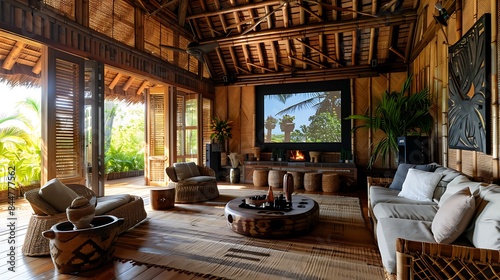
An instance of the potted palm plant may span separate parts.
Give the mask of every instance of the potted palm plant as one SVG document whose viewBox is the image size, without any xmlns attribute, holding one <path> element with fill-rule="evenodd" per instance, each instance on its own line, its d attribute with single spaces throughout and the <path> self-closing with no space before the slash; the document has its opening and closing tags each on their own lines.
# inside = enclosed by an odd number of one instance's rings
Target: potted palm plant
<svg viewBox="0 0 500 280">
<path fill-rule="evenodd" d="M 397 138 L 401 136 L 417 136 L 428 135 L 432 131 L 433 119 L 430 110 L 432 103 L 428 87 L 416 93 L 409 92 L 412 79 L 412 75 L 406 79 L 400 92 L 384 92 L 381 98 L 376 104 L 372 114 L 358 115 L 352 115 L 347 118 L 350 119 L 359 120 L 363 123 L 352 130 L 363 128 L 382 131 L 386 134 L 379 142 L 375 144 L 368 163 L 368 168 L 372 167 L 377 158 L 382 157 L 382 162 L 384 165 L 387 156 L 395 156 L 398 151 L 398 147 Z"/>
</svg>

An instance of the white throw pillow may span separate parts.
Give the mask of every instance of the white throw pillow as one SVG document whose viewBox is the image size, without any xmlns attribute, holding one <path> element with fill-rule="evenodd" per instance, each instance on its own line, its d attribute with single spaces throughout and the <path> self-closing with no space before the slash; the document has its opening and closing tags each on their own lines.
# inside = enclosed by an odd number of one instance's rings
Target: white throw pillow
<svg viewBox="0 0 500 280">
<path fill-rule="evenodd" d="M 78 194 L 58 180 L 59 179 L 55 178 L 46 183 L 43 187 L 41 187 L 39 191 L 39 195 L 48 203 L 61 213 L 66 211 L 66 208 L 70 206 L 72 202 L 78 195 Z"/>
<path fill-rule="evenodd" d="M 441 179 L 443 175 L 439 173 L 423 171 L 412 168 L 410 168 L 408 172 L 407 176 L 403 184 L 402 189 L 398 196 L 403 197 L 414 200 L 423 201 L 432 201 L 434 191 L 437 185 Z"/>
<path fill-rule="evenodd" d="M 474 215 L 475 209 L 475 197 L 471 194 L 469 186 L 458 191 L 449 197 L 441 206 L 438 210 L 432 222 L 432 232 L 437 243 L 449 244 L 456 240 L 465 230 Z"/>
</svg>

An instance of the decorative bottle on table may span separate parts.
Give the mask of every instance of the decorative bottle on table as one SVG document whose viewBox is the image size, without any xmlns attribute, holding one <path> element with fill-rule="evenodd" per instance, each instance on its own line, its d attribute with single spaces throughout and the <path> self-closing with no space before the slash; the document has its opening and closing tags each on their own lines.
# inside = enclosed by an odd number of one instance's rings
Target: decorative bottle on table
<svg viewBox="0 0 500 280">
<path fill-rule="evenodd" d="M 272 207 L 274 203 L 274 196 L 273 192 L 272 187 L 270 184 L 269 187 L 267 196 L 267 200 L 271 205 Z"/>
<path fill-rule="evenodd" d="M 287 173 L 284 175 L 283 182 L 283 191 L 285 195 L 286 202 L 291 204 L 292 200 L 292 194 L 294 190 L 293 174 Z"/>
</svg>

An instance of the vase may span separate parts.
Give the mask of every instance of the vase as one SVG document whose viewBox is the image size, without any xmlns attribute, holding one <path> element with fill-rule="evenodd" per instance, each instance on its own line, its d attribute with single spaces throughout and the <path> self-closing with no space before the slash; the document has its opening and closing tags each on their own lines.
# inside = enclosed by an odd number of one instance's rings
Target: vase
<svg viewBox="0 0 500 280">
<path fill-rule="evenodd" d="M 292 200 L 292 194 L 294 191 L 294 180 L 292 174 L 288 173 L 287 172 L 284 176 L 283 181 L 283 191 L 285 195 L 285 198 L 287 202 L 291 202 Z"/>
<path fill-rule="evenodd" d="M 240 181 L 240 169 L 238 168 L 231 168 L 230 171 L 230 183 L 239 183 Z"/>
<path fill-rule="evenodd" d="M 95 214 L 95 206 L 89 203 L 88 199 L 84 197 L 76 197 L 73 201 L 70 207 L 66 209 L 67 218 L 73 225 L 75 230 L 80 229 L 91 228 L 91 222 L 94 218 Z"/>
</svg>

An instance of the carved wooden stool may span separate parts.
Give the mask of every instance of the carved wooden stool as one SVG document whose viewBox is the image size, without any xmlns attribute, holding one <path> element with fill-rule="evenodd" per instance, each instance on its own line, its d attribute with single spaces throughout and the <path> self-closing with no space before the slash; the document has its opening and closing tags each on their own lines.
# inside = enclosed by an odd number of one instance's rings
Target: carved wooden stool
<svg viewBox="0 0 500 280">
<path fill-rule="evenodd" d="M 150 189 L 150 200 L 152 209 L 157 210 L 164 210 L 169 209 L 174 207 L 175 199 L 175 188 L 173 187 L 161 187 L 157 188 L 154 188 Z"/>
</svg>

